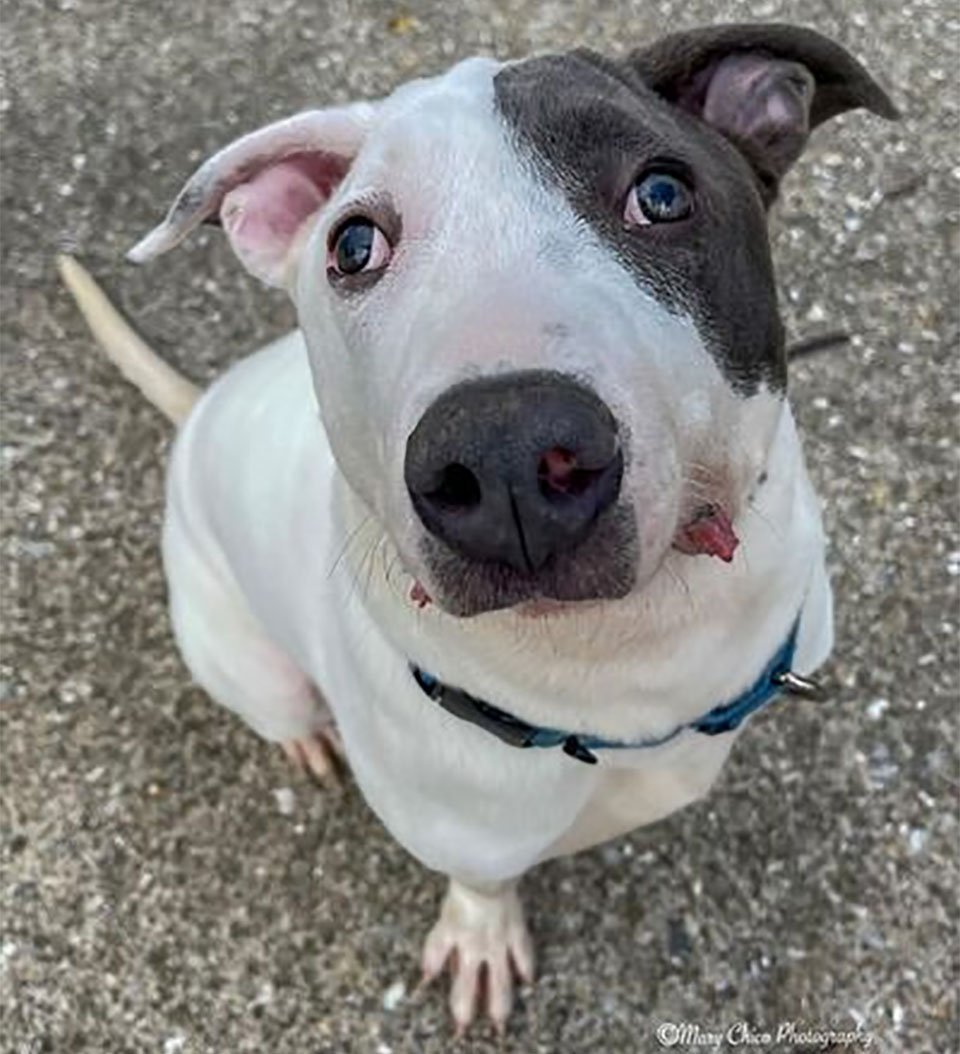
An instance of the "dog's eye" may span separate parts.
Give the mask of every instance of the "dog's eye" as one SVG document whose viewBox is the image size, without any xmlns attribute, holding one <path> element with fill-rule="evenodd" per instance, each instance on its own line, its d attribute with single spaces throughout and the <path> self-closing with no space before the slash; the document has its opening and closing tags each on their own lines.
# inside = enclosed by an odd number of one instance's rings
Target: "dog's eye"
<svg viewBox="0 0 960 1054">
<path fill-rule="evenodd" d="M 670 172 L 653 170 L 645 173 L 635 182 L 628 196 L 625 211 L 625 219 L 628 224 L 638 226 L 647 226 L 652 224 L 674 222 L 688 217 L 693 210 L 693 194 L 691 188 L 678 176 Z"/>
<path fill-rule="evenodd" d="M 346 221 L 335 231 L 330 243 L 327 263 L 329 272 L 336 276 L 347 276 L 380 271 L 386 266 L 392 251 L 385 235 L 372 221 L 362 217 L 355 217 Z"/>
</svg>

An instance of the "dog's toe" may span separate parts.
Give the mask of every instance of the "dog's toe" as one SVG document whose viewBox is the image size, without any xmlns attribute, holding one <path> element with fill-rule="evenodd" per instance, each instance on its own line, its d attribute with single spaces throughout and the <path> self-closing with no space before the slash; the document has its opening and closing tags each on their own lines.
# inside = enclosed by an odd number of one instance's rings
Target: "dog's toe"
<svg viewBox="0 0 960 1054">
<path fill-rule="evenodd" d="M 342 786 L 342 775 L 346 762 L 342 741 L 335 726 L 331 724 L 304 737 L 284 741 L 280 744 L 288 757 L 299 770 L 305 772 L 325 786 L 338 789 Z"/>
<path fill-rule="evenodd" d="M 427 985 L 449 965 L 452 977 L 449 1001 L 457 1037 L 462 1036 L 480 1011 L 489 1018 L 498 1033 L 502 1034 L 513 1005 L 515 974 L 526 982 L 532 981 L 533 965 L 532 946 L 516 888 L 512 885 L 493 895 L 478 893 L 452 881 L 439 918 L 427 938 L 422 958 L 423 986 Z"/>
</svg>

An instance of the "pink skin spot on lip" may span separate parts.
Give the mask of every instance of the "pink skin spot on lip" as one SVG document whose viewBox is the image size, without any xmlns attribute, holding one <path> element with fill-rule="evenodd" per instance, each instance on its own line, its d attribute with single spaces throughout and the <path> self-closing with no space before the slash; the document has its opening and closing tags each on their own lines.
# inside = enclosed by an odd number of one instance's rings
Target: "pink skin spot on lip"
<svg viewBox="0 0 960 1054">
<path fill-rule="evenodd" d="M 421 609 L 431 603 L 432 599 L 421 584 L 418 579 L 411 588 L 410 593 L 410 600 L 414 603 Z"/>
<path fill-rule="evenodd" d="M 694 519 L 680 529 L 674 543 L 675 547 L 681 551 L 690 555 L 704 554 L 717 557 L 727 563 L 731 562 L 739 544 L 739 540 L 731 522 L 724 510 L 717 505 L 712 504 L 701 507 Z"/>
</svg>

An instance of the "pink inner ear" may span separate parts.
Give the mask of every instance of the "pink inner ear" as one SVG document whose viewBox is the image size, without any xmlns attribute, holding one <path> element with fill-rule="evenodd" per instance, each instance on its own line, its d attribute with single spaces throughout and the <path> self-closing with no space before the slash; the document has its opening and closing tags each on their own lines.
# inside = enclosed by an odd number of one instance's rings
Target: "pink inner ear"
<svg viewBox="0 0 960 1054">
<path fill-rule="evenodd" d="M 698 77 L 680 104 L 690 108 L 698 101 L 702 118 L 715 128 L 741 141 L 750 143 L 762 153 L 770 170 L 780 176 L 799 155 L 809 132 L 809 113 L 815 90 L 815 82 L 808 70 L 800 64 L 759 53 L 747 52 L 728 56 Z"/>
<path fill-rule="evenodd" d="M 332 155 L 303 154 L 292 156 L 262 169 L 250 180 L 234 188 L 224 197 L 220 210 L 221 222 L 235 252 L 252 272 L 269 284 L 282 285 L 289 251 L 297 233 L 306 221 L 321 208 L 346 172 L 346 160 Z"/>
</svg>

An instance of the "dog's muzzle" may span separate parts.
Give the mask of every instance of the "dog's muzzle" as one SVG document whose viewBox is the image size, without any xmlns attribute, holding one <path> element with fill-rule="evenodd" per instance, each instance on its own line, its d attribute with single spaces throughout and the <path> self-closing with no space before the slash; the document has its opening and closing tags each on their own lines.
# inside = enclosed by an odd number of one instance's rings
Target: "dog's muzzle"
<svg viewBox="0 0 960 1054">
<path fill-rule="evenodd" d="M 537 574 L 552 558 L 579 547 L 593 531 L 601 514 L 617 500 L 624 467 L 616 420 L 600 397 L 570 377 L 547 371 L 529 371 L 462 383 L 446 391 L 427 409 L 407 441 L 404 477 L 415 509 L 426 530 L 469 561 L 503 565 L 525 575 Z"/>
</svg>

